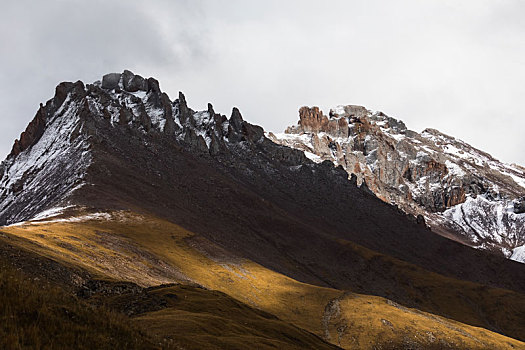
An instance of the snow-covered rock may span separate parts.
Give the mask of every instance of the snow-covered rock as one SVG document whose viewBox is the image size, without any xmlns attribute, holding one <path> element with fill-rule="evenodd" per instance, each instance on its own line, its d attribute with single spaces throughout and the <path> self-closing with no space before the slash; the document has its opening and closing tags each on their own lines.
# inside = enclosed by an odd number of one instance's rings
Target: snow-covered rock
<svg viewBox="0 0 525 350">
<path fill-rule="evenodd" d="M 194 111 L 187 106 L 184 95 L 180 92 L 177 100 L 172 101 L 160 89 L 158 81 L 152 78 L 145 79 L 127 70 L 122 73 L 111 73 L 104 76 L 101 81 L 85 85 L 79 81 L 75 83 L 62 83 L 57 87 L 55 96 L 39 109 L 34 119 L 14 144 L 12 152 L 0 165 L 0 225 L 7 225 L 33 218 L 44 211 L 54 207 L 68 207 L 75 191 L 89 184 L 89 171 L 98 145 L 103 142 L 102 129 L 131 129 L 138 139 L 143 135 L 159 139 L 165 137 L 188 147 L 193 151 L 213 154 L 227 149 L 231 142 L 257 142 L 263 138 L 263 129 L 244 122 L 238 109 L 234 108 L 231 119 L 214 112 L 211 103 L 206 111 Z M 100 171 L 110 171 L 97 169 L 97 176 L 101 176 Z"/>
<path fill-rule="evenodd" d="M 68 85 L 69 92 L 64 100 L 59 99 L 60 93 L 39 110 L 35 119 L 40 118 L 45 125 L 42 133 L 30 143 L 26 144 L 23 149 L 16 149 L 17 142 L 11 154 L 0 166 L 0 216 L 3 224 L 10 224 L 34 216 L 51 203 L 58 201 L 66 201 L 69 194 L 76 188 L 83 185 L 83 175 L 91 160 L 87 138 L 81 131 L 82 127 L 81 116 L 85 106 L 79 102 L 78 97 L 83 94 L 83 83 Z M 61 89 L 60 85 L 57 90 Z"/>
<path fill-rule="evenodd" d="M 524 245 L 514 248 L 511 256 L 510 259 L 513 260 L 520 262 L 525 262 L 525 245 Z"/>
<path fill-rule="evenodd" d="M 510 257 L 513 249 L 525 243 L 525 215 L 521 214 L 522 203 L 519 198 L 525 194 L 525 171 L 521 166 L 504 164 L 488 154 L 473 147 L 462 141 L 433 129 L 427 129 L 420 133 L 409 130 L 403 122 L 390 117 L 381 112 L 375 112 L 360 106 L 337 106 L 326 116 L 316 107 L 302 107 L 299 111 L 300 119 L 298 125 L 287 128 L 285 133 L 268 133 L 268 137 L 277 143 L 302 150 L 309 159 L 318 162 L 327 160 L 343 167 L 350 175 L 355 173 L 358 184 L 364 183 L 380 198 L 389 203 L 393 203 L 409 214 L 425 216 L 426 220 L 436 231 L 475 247 L 492 250 Z"/>
</svg>

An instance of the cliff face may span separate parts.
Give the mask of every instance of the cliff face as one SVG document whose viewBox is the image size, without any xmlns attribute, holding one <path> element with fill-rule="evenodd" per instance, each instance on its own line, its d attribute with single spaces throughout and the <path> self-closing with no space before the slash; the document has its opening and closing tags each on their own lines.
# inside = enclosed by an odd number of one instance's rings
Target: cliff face
<svg viewBox="0 0 525 350">
<path fill-rule="evenodd" d="M 85 117 L 88 106 L 84 103 L 79 103 L 86 97 L 85 86 L 80 82 L 75 83 L 63 83 L 57 86 L 55 97 L 39 108 L 36 116 L 21 135 L 20 140 L 16 140 L 12 151 L 5 161 L 0 164 L 0 224 L 12 223 L 32 217 L 52 203 L 63 200 L 67 194 L 77 187 L 82 186 L 85 172 L 91 161 L 89 147 L 88 136 L 85 132 Z"/>
<path fill-rule="evenodd" d="M 284 134 L 269 133 L 268 137 L 275 142 L 302 150 L 306 156 L 317 162 L 328 160 L 343 167 L 350 175 L 355 174 L 357 183 L 368 188 L 380 199 L 398 206 L 406 212 L 415 216 L 422 215 L 434 231 L 475 247 L 490 250 L 512 258 L 515 249 L 525 245 L 525 219 L 522 197 L 525 193 L 525 172 L 521 166 L 503 164 L 489 155 L 459 140 L 433 129 L 427 129 L 420 133 L 409 130 L 403 122 L 390 117 L 381 112 L 372 112 L 363 107 L 350 105 L 334 108 L 327 117 L 316 107 L 302 107 L 299 112 L 299 124 L 288 128 Z"/>
</svg>

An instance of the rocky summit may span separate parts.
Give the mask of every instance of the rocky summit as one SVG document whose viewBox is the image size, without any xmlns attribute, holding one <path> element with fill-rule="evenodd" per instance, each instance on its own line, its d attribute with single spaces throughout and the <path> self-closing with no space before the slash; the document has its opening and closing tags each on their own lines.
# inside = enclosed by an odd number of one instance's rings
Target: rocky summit
<svg viewBox="0 0 525 350">
<path fill-rule="evenodd" d="M 86 178 L 90 173 L 91 168 L 96 168 L 94 156 L 102 144 L 113 142 L 132 143 L 132 139 L 144 137 L 144 143 L 149 146 L 168 138 L 175 142 L 186 144 L 196 152 L 216 153 L 227 150 L 227 142 L 245 140 L 256 142 L 263 138 L 262 128 L 245 123 L 237 109 L 233 110 L 231 119 L 215 113 L 211 104 L 206 111 L 195 112 L 187 107 L 184 94 L 180 93 L 177 100 L 171 101 L 167 95 L 160 90 L 158 81 L 152 78 L 146 79 L 127 71 L 105 75 L 101 81 L 86 85 L 79 81 L 75 83 L 66 82 L 57 86 L 55 96 L 39 109 L 33 120 L 15 143 L 9 156 L 0 164 L 0 203 L 0 224 L 8 224 L 29 219 L 52 204 L 67 203 L 72 195 L 82 187 L 91 185 Z M 127 157 L 134 156 L 130 148 Z M 126 136 L 118 132 L 126 130 Z"/>
<path fill-rule="evenodd" d="M 216 112 L 210 103 L 204 111 L 193 110 L 182 93 L 170 99 L 157 80 L 125 71 L 106 75 L 94 83 L 66 82 L 57 85 L 54 97 L 41 106 L 0 167 L 0 278 L 0 317 L 8 322 L 0 326 L 0 348 L 19 348 L 18 344 L 62 344 L 61 348 L 96 348 L 171 349 L 337 349 L 524 349 L 525 264 L 507 259 L 511 251 L 515 260 L 522 260 L 524 202 L 522 168 L 504 165 L 486 154 L 432 129 L 418 135 L 401 122 L 358 106 L 339 107 L 326 116 L 317 108 L 300 108 L 300 124 L 276 135 L 246 121 L 237 107 L 227 116 Z"/>
<path fill-rule="evenodd" d="M 331 109 L 327 117 L 318 107 L 302 107 L 299 111 L 299 124 L 288 128 L 284 133 L 269 133 L 268 137 L 274 141 L 303 151 L 307 157 L 316 162 L 330 161 L 346 170 L 351 180 L 353 175 L 358 184 L 369 189 L 379 198 L 400 208 L 404 211 L 425 220 L 433 231 L 471 246 L 496 253 L 524 263 L 522 251 L 525 245 L 525 216 L 524 211 L 525 169 L 517 165 L 505 164 L 462 141 L 433 129 L 425 129 L 421 134 L 408 129 L 404 123 L 381 112 L 374 112 L 361 106 L 347 105 Z"/>
</svg>

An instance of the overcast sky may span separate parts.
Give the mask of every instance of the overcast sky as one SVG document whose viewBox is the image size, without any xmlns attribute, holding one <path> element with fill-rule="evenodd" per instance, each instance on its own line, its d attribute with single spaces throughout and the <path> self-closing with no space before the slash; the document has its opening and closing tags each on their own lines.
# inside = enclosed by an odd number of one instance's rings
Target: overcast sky
<svg viewBox="0 0 525 350">
<path fill-rule="evenodd" d="M 88 83 L 100 79 L 103 74 L 128 69 L 146 77 L 153 76 L 160 81 L 162 89 L 174 98 L 179 90 L 184 92 L 191 108 L 203 110 L 210 101 L 218 112 L 229 115 L 232 106 L 238 106 L 246 120 L 260 125 L 269 131 L 280 131 L 297 122 L 299 106 L 318 105 L 326 112 L 337 104 L 359 104 L 403 120 L 409 128 L 418 131 L 431 127 L 464 140 L 506 162 L 525 164 L 525 0 L 486 0 L 329 1 L 214 0 L 162 1 L 49 1 L 2 0 L 0 19 L 0 158 L 8 154 L 13 142 L 33 117 L 39 105 L 52 97 L 58 82 L 81 80 Z"/>
</svg>

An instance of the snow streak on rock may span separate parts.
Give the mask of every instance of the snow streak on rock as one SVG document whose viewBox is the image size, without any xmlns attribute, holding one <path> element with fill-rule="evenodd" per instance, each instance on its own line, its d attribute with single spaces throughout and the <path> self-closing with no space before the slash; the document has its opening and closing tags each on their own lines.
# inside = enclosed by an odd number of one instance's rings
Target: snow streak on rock
<svg viewBox="0 0 525 350">
<path fill-rule="evenodd" d="M 75 188 L 83 184 L 83 175 L 91 160 L 87 139 L 79 132 L 82 127 L 79 116 L 81 106 L 68 95 L 64 102 L 47 119 L 45 131 L 36 143 L 16 156 L 11 156 L 0 165 L 0 216 L 5 218 L 3 224 L 13 223 L 35 215 L 51 203 L 59 201 L 65 201 L 69 193 Z M 53 109 L 52 102 L 47 105 L 49 110 Z"/>
</svg>

